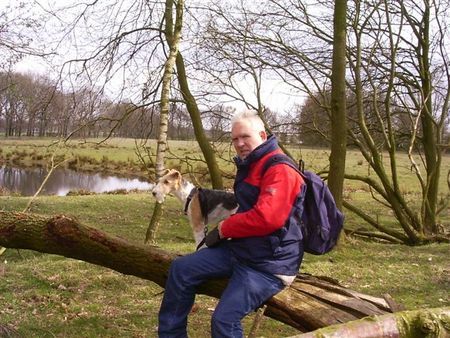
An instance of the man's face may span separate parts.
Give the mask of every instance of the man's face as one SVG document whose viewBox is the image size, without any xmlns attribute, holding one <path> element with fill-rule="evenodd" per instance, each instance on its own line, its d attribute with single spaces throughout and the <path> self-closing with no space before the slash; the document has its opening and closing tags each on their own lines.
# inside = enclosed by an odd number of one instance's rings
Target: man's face
<svg viewBox="0 0 450 338">
<path fill-rule="evenodd" d="M 232 126 L 231 134 L 233 145 L 238 155 L 241 159 L 245 159 L 253 150 L 261 144 L 267 139 L 267 135 L 265 131 L 256 131 L 253 127 L 250 120 L 244 119 L 235 122 Z"/>
</svg>

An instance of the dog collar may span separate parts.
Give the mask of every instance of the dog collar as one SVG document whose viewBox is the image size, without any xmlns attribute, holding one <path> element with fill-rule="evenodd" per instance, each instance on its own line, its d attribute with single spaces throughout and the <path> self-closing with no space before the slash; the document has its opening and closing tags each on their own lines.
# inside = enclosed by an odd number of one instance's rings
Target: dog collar
<svg viewBox="0 0 450 338">
<path fill-rule="evenodd" d="M 184 213 L 187 214 L 188 208 L 191 201 L 194 195 L 197 193 L 198 189 L 197 187 L 194 187 L 190 192 L 187 198 L 184 209 Z"/>
</svg>

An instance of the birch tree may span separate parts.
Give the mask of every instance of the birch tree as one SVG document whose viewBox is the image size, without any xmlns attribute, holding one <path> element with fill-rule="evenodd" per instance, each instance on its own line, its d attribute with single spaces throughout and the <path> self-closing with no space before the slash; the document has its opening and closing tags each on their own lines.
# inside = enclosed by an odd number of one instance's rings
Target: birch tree
<svg viewBox="0 0 450 338">
<path fill-rule="evenodd" d="M 184 4 L 183 0 L 178 0 L 175 2 L 172 0 L 166 0 L 164 16 L 165 28 L 165 35 L 167 43 L 169 47 L 169 53 L 164 68 L 162 83 L 160 107 L 160 117 L 159 132 L 155 165 L 156 169 L 156 177 L 158 178 L 163 176 L 165 166 L 164 162 L 167 145 L 167 134 L 168 118 L 170 103 L 170 89 L 173 71 L 179 50 L 179 45 L 181 37 Z M 155 243 L 159 219 L 162 213 L 162 203 L 155 203 L 153 214 L 148 228 L 146 234 L 145 243 Z M 176 14 L 175 23 L 173 21 L 173 10 L 174 6 Z"/>
</svg>

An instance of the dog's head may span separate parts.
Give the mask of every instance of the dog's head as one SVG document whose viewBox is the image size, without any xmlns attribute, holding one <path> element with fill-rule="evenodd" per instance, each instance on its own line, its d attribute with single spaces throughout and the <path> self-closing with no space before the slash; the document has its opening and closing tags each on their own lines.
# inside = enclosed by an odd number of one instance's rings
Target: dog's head
<svg viewBox="0 0 450 338">
<path fill-rule="evenodd" d="M 166 169 L 164 175 L 158 180 L 156 184 L 152 190 L 152 193 L 158 203 L 162 203 L 164 200 L 166 195 L 180 189 L 181 185 L 182 176 L 179 171 L 172 169 Z"/>
</svg>

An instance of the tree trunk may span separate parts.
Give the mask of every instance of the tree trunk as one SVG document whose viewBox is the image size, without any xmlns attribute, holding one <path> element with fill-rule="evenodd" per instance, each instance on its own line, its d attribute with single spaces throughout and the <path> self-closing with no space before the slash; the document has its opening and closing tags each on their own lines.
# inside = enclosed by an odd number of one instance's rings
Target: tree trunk
<svg viewBox="0 0 450 338">
<path fill-rule="evenodd" d="M 112 236 L 93 228 L 85 226 L 63 215 L 55 216 L 50 218 L 38 215 L 0 211 L 0 247 L 28 249 L 78 259 L 115 270 L 124 274 L 132 275 L 152 281 L 164 288 L 170 264 L 179 255 L 153 247 L 128 242 L 124 239 Z M 329 280 L 304 274 L 300 274 L 291 286 L 267 301 L 266 315 L 294 327 L 303 332 L 307 332 L 331 325 L 354 320 L 373 315 L 381 315 L 392 312 L 387 302 L 383 299 L 362 294 L 345 288 Z M 197 292 L 215 297 L 219 297 L 227 281 L 222 279 L 210 281 L 199 288 Z"/>
<path fill-rule="evenodd" d="M 146 232 L 144 243 L 154 245 L 156 244 L 157 235 L 159 228 L 159 221 L 161 218 L 163 214 L 163 204 L 161 203 L 155 203 L 154 207 L 153 208 L 153 212 L 147 229 Z"/>
<path fill-rule="evenodd" d="M 166 0 L 165 19 L 165 35 L 170 51 L 165 63 L 162 81 L 160 111 L 160 127 L 157 147 L 156 170 L 158 176 L 162 176 L 162 172 L 164 169 L 164 160 L 167 142 L 168 117 L 170 105 L 170 85 L 177 55 L 181 36 L 184 1 L 178 1 L 176 5 L 176 21 L 174 26 L 172 14 L 174 1 L 172 0 Z"/>
<path fill-rule="evenodd" d="M 179 52 L 176 59 L 176 63 L 179 85 L 193 124 L 195 136 L 206 162 L 211 180 L 212 188 L 222 190 L 223 188 L 223 184 L 222 175 L 215 157 L 214 151 L 209 142 L 206 136 L 205 130 L 202 124 L 200 113 L 197 103 L 189 88 L 185 67 L 184 60 L 180 52 Z"/>
<path fill-rule="evenodd" d="M 422 35 L 418 37 L 419 45 L 417 49 L 422 51 L 418 56 L 420 60 L 420 73 L 422 85 L 423 101 L 423 107 L 421 113 L 421 119 L 423 132 L 422 142 L 426 165 L 426 186 L 423 192 L 423 230 L 426 235 L 437 234 L 436 213 L 438 203 L 439 183 L 439 179 L 441 163 L 441 157 L 436 141 L 439 137 L 433 114 L 433 94 L 432 75 L 430 69 L 430 25 L 431 21 L 430 16 L 430 1 L 424 1 L 425 7 L 423 17 L 423 28 L 421 31 Z"/>
<path fill-rule="evenodd" d="M 445 338 L 450 336 L 450 307 L 427 309 L 399 312 L 392 314 L 388 314 L 371 318 L 366 318 L 349 323 L 342 324 L 329 327 L 304 334 L 297 335 L 289 338 L 318 338 L 347 337 L 370 338 L 390 337 L 405 338 L 424 337 Z"/>
<path fill-rule="evenodd" d="M 165 154 L 167 147 L 168 116 L 170 105 L 170 86 L 173 70 L 178 52 L 179 43 L 181 38 L 181 34 L 184 2 L 179 0 L 176 5 L 176 21 L 174 27 L 172 15 L 173 5 L 173 0 L 166 0 L 166 7 L 164 16 L 166 25 L 165 32 L 167 42 L 170 48 L 170 52 L 165 63 L 162 84 L 160 110 L 160 121 L 158 141 L 157 145 L 156 164 L 156 174 L 157 178 L 163 176 Z M 145 243 L 155 244 L 156 240 L 156 236 L 159 225 L 159 220 L 162 214 L 162 205 L 159 203 L 155 203 L 153 214 L 146 233 Z"/>
<path fill-rule="evenodd" d="M 331 81 L 332 85 L 331 96 L 331 143 L 330 166 L 328 181 L 328 185 L 334 197 L 337 207 L 342 211 L 343 193 L 343 186 L 345 170 L 347 137 L 346 98 L 346 82 L 345 78 L 346 72 L 346 16 L 347 0 L 335 0 L 334 19 L 334 34 L 333 59 Z"/>
</svg>

